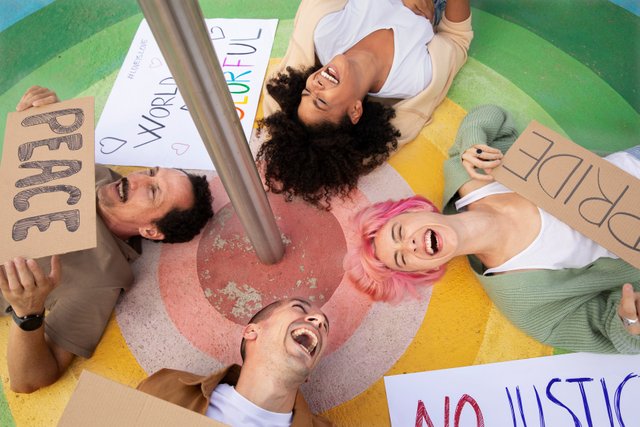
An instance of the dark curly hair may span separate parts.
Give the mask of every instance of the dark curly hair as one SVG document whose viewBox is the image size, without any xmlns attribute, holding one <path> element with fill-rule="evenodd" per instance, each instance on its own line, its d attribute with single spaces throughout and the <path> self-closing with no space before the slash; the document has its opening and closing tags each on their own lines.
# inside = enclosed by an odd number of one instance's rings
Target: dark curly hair
<svg viewBox="0 0 640 427">
<path fill-rule="evenodd" d="M 280 106 L 281 110 L 259 121 L 258 132 L 266 131 L 266 140 L 262 145 L 257 156 L 258 161 L 264 161 L 266 184 L 272 192 L 284 194 L 289 201 L 296 195 L 314 205 L 328 210 L 331 206 L 330 200 L 334 196 L 345 198 L 357 185 L 359 177 L 370 172 L 386 160 L 397 147 L 397 139 L 401 134 L 389 122 L 395 115 L 393 108 L 367 99 L 363 99 L 363 113 L 357 124 L 353 125 L 346 115 L 339 125 L 329 123 L 318 126 L 307 126 L 299 120 L 297 111 L 307 78 L 321 67 L 317 66 L 302 70 L 286 67 L 286 73 L 280 73 L 267 83 L 267 90 Z"/>
<path fill-rule="evenodd" d="M 159 241 L 166 243 L 178 243 L 187 242 L 195 237 L 213 216 L 212 201 L 212 197 L 206 177 L 192 174 L 185 172 L 191 183 L 194 196 L 194 204 L 190 209 L 184 210 L 174 209 L 170 211 L 163 217 L 156 221 L 155 224 L 164 235 L 164 239 Z"/>
</svg>

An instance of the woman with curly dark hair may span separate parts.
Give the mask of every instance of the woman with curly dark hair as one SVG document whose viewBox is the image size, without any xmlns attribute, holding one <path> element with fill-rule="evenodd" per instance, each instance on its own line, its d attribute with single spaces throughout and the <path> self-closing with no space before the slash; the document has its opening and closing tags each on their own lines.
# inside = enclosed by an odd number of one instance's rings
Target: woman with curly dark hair
<svg viewBox="0 0 640 427">
<path fill-rule="evenodd" d="M 259 130 L 263 140 L 257 159 L 264 162 L 267 184 L 272 191 L 285 194 L 289 198 L 300 195 L 306 201 L 329 208 L 332 195 L 346 196 L 357 184 L 358 178 L 374 169 L 388 158 L 391 152 L 415 138 L 444 97 L 455 75 L 465 61 L 472 36 L 469 0 L 449 0 L 434 35 L 433 19 L 439 17 L 444 0 L 418 0 L 303 0 L 297 12 L 293 35 L 286 55 L 273 77 L 267 81 L 264 105 L 265 118 L 259 122 Z M 373 98 L 389 99 L 382 102 Z"/>
</svg>

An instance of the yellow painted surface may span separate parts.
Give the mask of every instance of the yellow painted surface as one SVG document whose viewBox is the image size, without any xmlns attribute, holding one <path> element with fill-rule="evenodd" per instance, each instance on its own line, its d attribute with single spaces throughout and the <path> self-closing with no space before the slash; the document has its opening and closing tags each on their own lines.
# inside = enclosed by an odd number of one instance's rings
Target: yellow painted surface
<svg viewBox="0 0 640 427">
<path fill-rule="evenodd" d="M 81 372 L 85 369 L 127 385 L 135 387 L 146 375 L 129 350 L 113 315 L 104 335 L 92 358 L 88 359 L 76 358 L 71 367 L 59 381 L 28 396 L 10 392 L 5 352 L 0 363 L 0 374 L 5 394 L 11 411 L 18 427 L 47 427 L 56 425 L 76 385 Z M 0 322 L 0 348 L 6 348 L 7 344 L 10 317 L 1 317 Z"/>
</svg>

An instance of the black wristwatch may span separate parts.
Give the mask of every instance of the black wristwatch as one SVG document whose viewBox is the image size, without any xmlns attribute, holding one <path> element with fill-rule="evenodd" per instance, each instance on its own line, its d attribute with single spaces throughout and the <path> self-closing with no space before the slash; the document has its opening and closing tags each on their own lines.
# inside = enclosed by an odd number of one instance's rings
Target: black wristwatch
<svg viewBox="0 0 640 427">
<path fill-rule="evenodd" d="M 41 327 L 44 321 L 44 316 L 45 312 L 38 314 L 34 314 L 26 315 L 21 317 L 17 315 L 11 306 L 8 306 L 4 313 L 11 313 L 12 317 L 15 322 L 22 330 L 27 331 L 32 331 L 36 330 Z"/>
</svg>

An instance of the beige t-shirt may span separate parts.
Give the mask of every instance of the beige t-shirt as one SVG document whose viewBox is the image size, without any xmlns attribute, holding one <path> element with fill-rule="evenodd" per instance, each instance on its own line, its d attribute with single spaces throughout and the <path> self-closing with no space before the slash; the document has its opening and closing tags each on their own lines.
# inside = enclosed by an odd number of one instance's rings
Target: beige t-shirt
<svg viewBox="0 0 640 427">
<path fill-rule="evenodd" d="M 432 63 L 432 76 L 430 84 L 424 90 L 414 97 L 405 100 L 371 98 L 392 106 L 396 112 L 396 116 L 391 123 L 402 133 L 398 141 L 398 148 L 414 139 L 431 117 L 435 109 L 444 99 L 455 76 L 467 59 L 467 52 L 473 37 L 471 25 L 471 17 L 462 22 L 451 22 L 444 15 L 435 34 L 428 45 Z M 266 83 L 278 73 L 285 71 L 286 67 L 305 68 L 315 65 L 314 32 L 319 21 L 326 15 L 344 8 L 347 0 L 302 0 L 295 17 L 293 33 L 286 53 L 280 64 L 270 72 L 263 89 L 263 114 L 267 116 L 279 110 L 278 104 L 267 92 Z"/>
<path fill-rule="evenodd" d="M 121 291 L 130 288 L 134 278 L 129 262 L 135 260 L 139 255 L 133 248 L 110 232 L 97 214 L 97 248 L 78 251 L 65 254 L 60 257 L 62 274 L 58 287 L 52 291 L 46 299 L 45 306 L 49 311 L 45 318 L 45 332 L 57 345 L 74 354 L 87 358 L 91 356 L 102 336 Z M 96 187 L 117 180 L 120 176 L 104 166 L 96 165 Z M 39 265 L 48 273 L 50 269 L 50 256 L 38 260 Z"/>
</svg>

